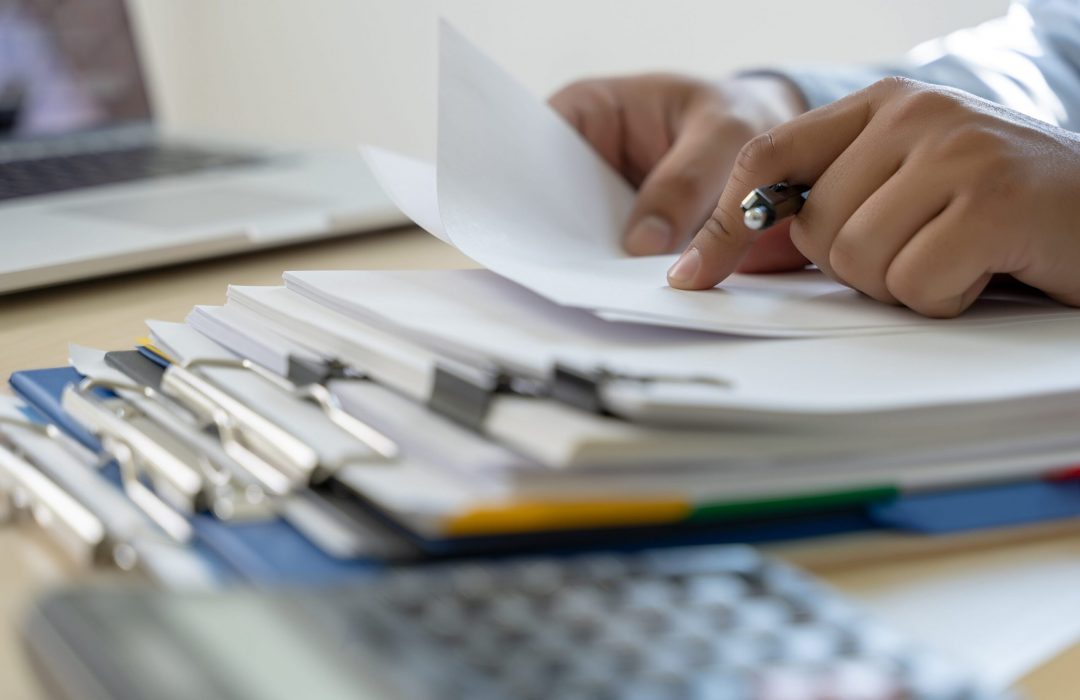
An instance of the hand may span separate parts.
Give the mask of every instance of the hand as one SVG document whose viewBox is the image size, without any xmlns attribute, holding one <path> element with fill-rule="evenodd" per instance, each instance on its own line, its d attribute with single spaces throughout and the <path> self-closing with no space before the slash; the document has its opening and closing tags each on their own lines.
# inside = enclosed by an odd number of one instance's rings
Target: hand
<svg viewBox="0 0 1080 700">
<path fill-rule="evenodd" d="M 814 186 L 800 213 L 791 219 L 790 240 L 799 251 L 827 275 L 883 302 L 904 305 L 931 318 L 960 315 L 978 296 L 995 273 L 1006 273 L 1066 304 L 1080 305 L 1080 136 L 958 91 L 891 77 L 825 107 L 809 112 L 750 141 L 742 150 L 713 214 L 669 273 L 669 284 L 682 289 L 710 289 L 736 269 L 759 235 L 744 226 L 739 202 L 754 187 L 785 180 Z"/>
<path fill-rule="evenodd" d="M 742 77 L 714 84 L 676 75 L 647 75 L 624 78 L 587 80 L 572 84 L 551 97 L 551 103 L 609 163 L 640 191 L 623 242 L 631 254 L 650 255 L 677 251 L 710 215 L 740 148 L 752 137 L 805 111 L 800 94 L 781 77 Z"/>
</svg>

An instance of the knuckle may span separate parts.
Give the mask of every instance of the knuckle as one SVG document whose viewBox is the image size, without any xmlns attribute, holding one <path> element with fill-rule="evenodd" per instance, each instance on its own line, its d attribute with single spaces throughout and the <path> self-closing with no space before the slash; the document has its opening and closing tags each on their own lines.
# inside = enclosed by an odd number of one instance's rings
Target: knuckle
<svg viewBox="0 0 1080 700">
<path fill-rule="evenodd" d="M 919 84 L 918 87 L 908 89 L 902 93 L 900 98 L 896 100 L 890 112 L 889 118 L 892 125 L 899 126 L 921 121 L 949 110 L 956 106 L 956 100 L 950 93 L 935 87 Z"/>
<path fill-rule="evenodd" d="M 583 111 L 593 110 L 611 103 L 613 99 L 606 80 L 597 78 L 585 78 L 571 83 L 565 86 L 552 95 L 549 102 L 558 109 L 567 109 Z"/>
<path fill-rule="evenodd" d="M 968 159 L 975 157 L 984 158 L 988 156 L 995 157 L 1007 149 L 1007 142 L 993 130 L 982 125 L 968 122 L 941 132 L 934 138 L 931 148 L 933 156 L 939 160 Z"/>
<path fill-rule="evenodd" d="M 902 93 L 915 93 L 927 88 L 928 84 L 919 81 L 905 76 L 895 75 L 891 75 L 880 79 L 871 85 L 869 89 L 876 92 L 891 95 Z"/>
<path fill-rule="evenodd" d="M 841 231 L 830 250 L 828 257 L 829 265 L 836 276 L 852 287 L 880 302 L 895 305 L 896 299 L 888 290 L 882 277 L 882 272 L 873 263 L 869 263 L 862 251 L 862 246 Z"/>
<path fill-rule="evenodd" d="M 692 172 L 682 170 L 670 174 L 664 181 L 661 196 L 664 200 L 670 201 L 676 206 L 685 206 L 690 202 L 694 202 L 706 196 L 706 183 L 703 178 Z M 716 193 L 707 193 L 711 195 Z"/>
<path fill-rule="evenodd" d="M 702 234 L 716 244 L 724 248 L 730 248 L 738 245 L 746 238 L 742 230 L 723 207 L 718 205 L 704 224 L 701 230 Z"/>
<path fill-rule="evenodd" d="M 792 218 L 789 228 L 789 236 L 792 242 L 805 257 L 816 263 L 820 259 L 815 256 L 809 245 L 813 238 L 812 233 L 813 227 L 805 206 L 796 216 Z"/>
<path fill-rule="evenodd" d="M 776 138 L 773 131 L 769 130 L 752 138 L 743 145 L 738 154 L 735 161 L 735 170 L 741 173 L 752 174 L 761 168 L 761 163 L 770 161 L 776 156 L 777 150 Z"/>
<path fill-rule="evenodd" d="M 886 289 L 898 302 L 922 315 L 933 318 L 951 318 L 959 315 L 963 310 L 962 299 L 933 297 L 928 293 L 917 264 L 898 261 L 892 264 L 886 274 Z"/>
<path fill-rule="evenodd" d="M 696 123 L 719 139 L 723 139 L 733 144 L 745 144 L 759 133 L 750 119 L 733 113 L 727 109 L 725 105 L 710 103 L 700 107 L 695 116 Z"/>
<path fill-rule="evenodd" d="M 838 236 L 834 241 L 828 253 L 828 263 L 832 270 L 840 277 L 858 286 L 860 276 L 862 277 L 863 268 L 860 264 L 859 248 L 848 239 Z"/>
<path fill-rule="evenodd" d="M 918 269 L 897 259 L 889 268 L 886 273 L 886 286 L 890 294 L 904 305 L 917 311 L 927 301 L 924 287 L 920 281 Z"/>
</svg>

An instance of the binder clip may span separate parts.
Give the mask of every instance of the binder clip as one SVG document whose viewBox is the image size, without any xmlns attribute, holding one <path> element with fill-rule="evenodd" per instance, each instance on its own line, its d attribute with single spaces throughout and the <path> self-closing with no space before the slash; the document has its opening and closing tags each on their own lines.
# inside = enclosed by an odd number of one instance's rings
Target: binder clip
<svg viewBox="0 0 1080 700">
<path fill-rule="evenodd" d="M 100 439 L 105 452 L 115 459 L 120 469 L 121 483 L 127 496 L 171 537 L 178 542 L 188 542 L 193 534 L 186 515 L 207 510 L 222 520 L 267 518 L 273 514 L 264 492 L 252 477 L 227 469 L 204 452 L 197 450 L 198 440 L 191 427 L 186 425 L 178 412 L 170 411 L 154 401 L 152 391 L 144 387 L 88 378 L 79 384 L 66 387 L 62 399 L 64 409 Z M 129 393 L 129 398 L 102 399 L 93 394 L 94 388 Z"/>
<path fill-rule="evenodd" d="M 319 482 L 340 468 L 343 464 L 323 464 L 317 451 L 308 439 L 296 432 L 294 428 L 282 426 L 232 394 L 227 386 L 209 376 L 205 370 L 226 369 L 245 371 L 276 387 L 282 394 L 282 399 L 293 399 L 315 405 L 329 421 L 366 449 L 357 459 L 366 463 L 391 461 L 398 456 L 399 448 L 390 438 L 344 411 L 326 387 L 316 383 L 299 386 L 247 360 L 197 359 L 181 364 L 173 364 L 165 372 L 161 380 L 162 391 L 178 401 L 194 413 L 202 424 L 212 424 L 231 442 L 238 443 L 284 472 L 296 486 Z"/>
</svg>

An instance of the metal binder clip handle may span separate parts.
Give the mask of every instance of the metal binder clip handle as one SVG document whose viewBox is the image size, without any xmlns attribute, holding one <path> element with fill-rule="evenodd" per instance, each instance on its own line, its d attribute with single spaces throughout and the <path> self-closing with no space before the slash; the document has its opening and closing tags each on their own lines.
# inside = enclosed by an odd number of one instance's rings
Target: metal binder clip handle
<svg viewBox="0 0 1080 700">
<path fill-rule="evenodd" d="M 187 543 L 193 538 L 193 530 L 189 522 L 162 499 L 139 480 L 137 463 L 130 447 L 110 436 L 106 436 L 103 441 L 107 451 L 114 456 L 120 468 L 121 479 L 125 491 L 131 500 L 145 513 L 173 540 L 180 543 Z"/>
<path fill-rule="evenodd" d="M 298 400 L 311 402 L 321 409 L 330 421 L 384 460 L 395 459 L 399 452 L 397 444 L 386 435 L 344 411 L 326 387 L 321 384 L 310 384 L 298 386 L 288 379 L 277 375 L 247 359 L 238 360 L 226 359 L 199 359 L 188 362 L 177 374 L 185 378 L 192 369 L 210 368 L 235 369 L 249 371 L 277 387 Z M 282 429 L 269 419 L 262 419 L 262 430 L 274 430 L 280 435 L 287 435 L 291 449 L 298 457 L 304 449 L 310 451 L 310 459 L 304 462 L 302 477 L 307 480 L 318 480 L 335 469 L 337 465 L 321 465 L 317 454 L 312 448 L 295 436 Z M 239 438 L 246 435 L 243 427 L 246 419 L 237 419 L 235 437 Z M 212 381 L 201 375 L 194 375 L 215 388 L 223 395 L 229 396 L 227 392 L 216 387 Z M 235 408 L 227 410 L 226 414 L 236 419 Z M 230 396 L 234 407 L 245 405 Z M 342 377 L 349 376 L 344 370 L 338 370 Z M 171 369 L 165 375 L 166 379 L 175 370 Z M 226 402 L 219 402 L 221 408 L 226 408 Z M 254 451 L 259 451 L 259 444 L 254 444 Z M 326 467 L 319 471 L 320 466 Z"/>
<path fill-rule="evenodd" d="M 228 367 L 233 369 L 248 368 L 244 363 L 214 361 L 194 361 L 186 365 L 171 365 L 162 378 L 162 390 L 195 412 L 205 424 L 220 425 L 214 417 L 223 413 L 234 428 L 233 435 L 254 453 L 264 457 L 274 465 L 287 471 L 286 475 L 294 485 L 305 483 L 318 465 L 318 454 L 311 446 L 245 404 L 194 370 L 200 366 Z"/>
<path fill-rule="evenodd" d="M 0 422 L 13 426 L 16 430 L 0 431 L 0 441 L 13 453 L 60 492 L 54 495 L 51 488 L 17 491 L 15 501 L 31 502 L 26 493 L 40 493 L 39 504 L 50 504 L 50 515 L 37 520 L 48 522 L 46 531 L 63 549 L 73 552 L 78 563 L 110 562 L 124 570 L 138 568 L 162 585 L 189 588 L 209 585 L 219 577 L 199 555 L 161 531 L 160 526 L 119 489 L 96 472 L 93 464 L 96 454 L 75 443 L 55 426 L 0 418 Z M 87 512 L 100 523 L 105 533 L 103 538 L 96 530 L 85 526 Z M 11 481 L 0 468 L 0 481 L 7 487 Z"/>
<path fill-rule="evenodd" d="M 347 366 L 337 361 L 324 363 L 320 373 L 308 364 L 289 356 L 289 377 L 282 377 L 247 359 L 235 360 L 199 360 L 194 363 L 199 366 L 244 369 L 250 371 L 299 399 L 312 402 L 317 405 L 332 422 L 384 459 L 395 459 L 399 451 L 397 444 L 387 436 L 342 409 L 336 399 L 325 386 L 325 381 L 332 379 L 360 379 L 361 375 L 350 372 Z M 296 381 L 317 377 L 321 381 Z"/>
<path fill-rule="evenodd" d="M 296 389 L 295 393 L 298 398 L 309 399 L 318 405 L 332 422 L 368 447 L 383 459 L 392 460 L 398 456 L 399 450 L 397 443 L 381 432 L 343 410 L 336 399 L 326 387 L 320 384 L 310 384 Z"/>
<path fill-rule="evenodd" d="M 622 372 L 601 367 L 597 369 L 583 370 L 557 363 L 554 368 L 550 391 L 552 398 L 589 412 L 598 413 L 610 413 L 604 397 L 605 389 L 617 382 L 630 382 L 638 384 L 694 384 L 729 389 L 733 386 L 730 381 L 717 377 L 699 375 L 661 374 L 636 374 L 632 372 Z"/>
<path fill-rule="evenodd" d="M 39 525 L 48 532 L 59 546 L 80 565 L 89 565 L 102 558 L 107 546 L 107 533 L 104 525 L 98 517 L 32 465 L 20 451 L 0 434 L 0 486 L 4 493 L 9 518 L 20 512 L 28 512 Z M 0 424 L 35 430 L 41 426 L 0 418 Z"/>
<path fill-rule="evenodd" d="M 433 384 L 428 406 L 431 410 L 474 430 L 480 430 L 490 407 L 493 395 L 498 387 L 498 377 L 478 372 L 475 378 L 466 377 L 462 372 L 449 369 L 441 365 L 436 365 Z"/>
<path fill-rule="evenodd" d="M 155 486 L 170 502 L 187 511 L 205 510 L 209 490 L 197 455 L 188 455 L 194 462 L 190 463 L 174 450 L 182 449 L 167 434 L 139 412 L 136 406 L 122 399 L 122 413 L 112 410 L 90 392 L 96 388 L 138 392 L 140 387 L 89 378 L 64 390 L 62 400 L 64 408 L 77 420 L 100 437 L 108 436 L 127 446 L 136 462 L 147 471 Z M 135 421 L 140 419 L 144 422 L 137 425 Z M 154 429 L 152 434 L 145 432 Z"/>
<path fill-rule="evenodd" d="M 550 389 L 550 396 L 556 400 L 592 413 L 601 413 L 605 412 L 600 392 L 599 385 L 603 377 L 602 372 L 581 370 L 556 362 L 553 373 Z"/>
</svg>

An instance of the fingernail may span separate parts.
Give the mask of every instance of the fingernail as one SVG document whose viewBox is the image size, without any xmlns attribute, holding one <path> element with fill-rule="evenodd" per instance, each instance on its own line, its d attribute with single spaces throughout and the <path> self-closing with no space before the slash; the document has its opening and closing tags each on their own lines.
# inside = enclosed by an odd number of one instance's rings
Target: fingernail
<svg viewBox="0 0 1080 700">
<path fill-rule="evenodd" d="M 668 280 L 679 285 L 685 285 L 691 283 L 695 276 L 696 276 L 701 264 L 701 256 L 699 251 L 694 247 L 688 248 L 668 271 Z"/>
<path fill-rule="evenodd" d="M 673 237 L 672 226 L 659 216 L 649 215 L 640 220 L 628 233 L 625 243 L 627 250 L 631 253 L 637 255 L 654 255 L 668 252 Z"/>
</svg>

